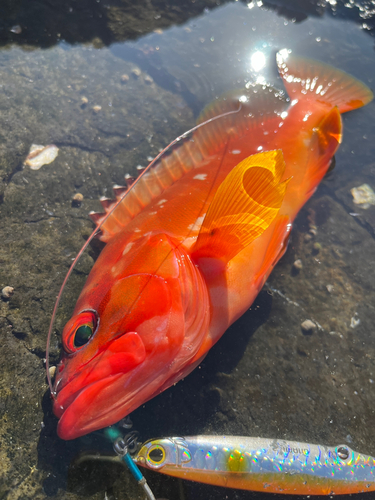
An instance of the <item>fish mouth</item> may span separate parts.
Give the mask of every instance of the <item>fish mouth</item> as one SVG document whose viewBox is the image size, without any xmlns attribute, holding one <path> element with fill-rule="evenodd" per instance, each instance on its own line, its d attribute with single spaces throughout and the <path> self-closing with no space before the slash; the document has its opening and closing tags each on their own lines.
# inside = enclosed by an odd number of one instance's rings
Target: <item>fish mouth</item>
<svg viewBox="0 0 375 500">
<path fill-rule="evenodd" d="M 144 344 L 140 336 L 135 332 L 128 332 L 114 340 L 101 352 L 93 357 L 89 362 L 77 367 L 79 359 L 63 359 L 55 383 L 56 398 L 53 407 L 54 414 L 60 419 L 58 428 L 63 430 L 58 434 L 64 439 L 71 439 L 105 426 L 101 424 L 93 428 L 92 423 L 97 420 L 101 421 L 103 416 L 106 421 L 105 414 L 113 411 L 113 407 L 116 407 L 116 401 L 111 387 L 119 379 L 124 379 L 134 373 L 134 369 L 142 365 L 146 357 L 146 352 Z M 100 405 L 96 405 L 96 400 L 100 398 L 103 391 L 112 396 L 106 401 L 101 401 Z M 115 422 L 121 418 L 112 421 L 106 425 Z M 82 431 L 82 426 L 89 429 Z"/>
<path fill-rule="evenodd" d="M 60 419 L 69 406 L 75 401 L 78 397 L 88 386 L 82 388 L 72 393 L 71 394 L 69 390 L 70 388 L 68 383 L 66 386 L 62 388 L 60 392 L 56 393 L 56 398 L 53 405 L 53 411 L 56 417 Z M 89 385 L 96 384 L 94 382 Z"/>
<path fill-rule="evenodd" d="M 117 422 L 123 417 L 118 417 L 111 404 L 107 406 L 100 405 L 96 412 L 92 412 L 92 408 L 95 403 L 96 396 L 100 395 L 105 389 L 115 383 L 120 379 L 124 379 L 127 374 L 120 374 L 109 376 L 94 382 L 80 389 L 71 394 L 69 384 L 64 387 L 58 394 L 53 406 L 54 413 L 59 419 L 57 430 L 58 435 L 61 439 L 68 440 L 74 439 Z M 124 408 L 122 405 L 122 412 Z"/>
</svg>

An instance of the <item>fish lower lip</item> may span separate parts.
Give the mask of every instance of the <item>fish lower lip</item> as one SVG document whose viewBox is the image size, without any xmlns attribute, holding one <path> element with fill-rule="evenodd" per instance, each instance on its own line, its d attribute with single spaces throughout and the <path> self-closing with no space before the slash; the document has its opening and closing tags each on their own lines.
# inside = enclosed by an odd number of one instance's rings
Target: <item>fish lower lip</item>
<svg viewBox="0 0 375 500">
<path fill-rule="evenodd" d="M 83 391 L 89 386 L 84 387 L 71 394 L 65 396 L 66 389 L 69 389 L 69 384 L 61 389 L 61 391 L 56 394 L 56 398 L 53 405 L 53 412 L 57 418 L 61 418 L 61 417 L 65 411 L 79 395 Z"/>
<path fill-rule="evenodd" d="M 90 412 L 90 408 L 97 395 L 101 393 L 109 383 L 109 378 L 112 384 L 118 380 L 123 378 L 125 374 L 119 374 L 107 377 L 89 384 L 71 396 L 62 405 L 59 399 L 59 394 L 54 406 L 54 413 L 60 419 L 58 425 L 58 434 L 60 438 L 67 440 L 74 439 L 88 433 L 102 428 L 111 425 L 123 417 L 122 413 L 116 418 L 110 417 L 113 412 L 113 407 L 106 408 L 105 404 L 99 413 L 95 414 L 95 418 L 91 415 L 85 414 Z"/>
</svg>

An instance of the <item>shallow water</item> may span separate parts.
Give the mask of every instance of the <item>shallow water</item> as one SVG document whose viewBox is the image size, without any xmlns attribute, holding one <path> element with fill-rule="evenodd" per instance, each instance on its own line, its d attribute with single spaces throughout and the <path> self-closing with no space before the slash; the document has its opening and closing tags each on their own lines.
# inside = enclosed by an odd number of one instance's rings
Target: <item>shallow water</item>
<svg viewBox="0 0 375 500">
<path fill-rule="evenodd" d="M 275 51 L 285 47 L 303 56 L 316 58 L 349 72 L 374 89 L 375 74 L 372 2 L 356 2 L 369 8 L 361 12 L 351 1 L 347 4 L 328 2 L 325 8 L 299 2 L 297 11 L 276 0 L 265 7 L 259 2 L 227 4 L 203 11 L 175 11 L 171 8 L 150 13 L 141 6 L 131 14 L 140 22 L 138 31 L 149 34 L 127 36 L 130 12 L 123 25 L 118 11 L 109 3 L 106 38 L 102 26 L 88 23 L 80 38 L 74 38 L 73 20 L 65 16 L 59 38 L 54 25 L 48 44 L 48 21 L 35 36 L 32 16 L 28 25 L 23 10 L 8 12 L 9 21 L 2 19 L 0 63 L 0 158 L 1 184 L 0 286 L 14 286 L 14 295 L 0 302 L 1 351 L 0 414 L 1 449 L 0 498 L 117 498 L 133 500 L 144 497 L 130 474 L 118 465 L 88 461 L 78 466 L 75 461 L 80 451 L 109 449 L 103 439 L 92 435 L 66 444 L 58 439 L 44 375 L 46 333 L 55 298 L 66 271 L 92 227 L 86 213 L 100 209 L 99 196 L 110 196 L 113 183 L 122 184 L 124 173 L 136 174 L 138 165 L 144 165 L 181 132 L 191 127 L 203 106 L 222 93 L 259 77 L 280 86 L 274 62 Z M 248 313 L 229 329 L 198 369 L 181 382 L 133 413 L 132 419 L 143 440 L 158 436 L 220 433 L 281 438 L 330 445 L 346 443 L 359 452 L 375 455 L 374 401 L 375 361 L 375 278 L 374 263 L 375 207 L 366 210 L 355 205 L 349 189 L 367 182 L 375 190 L 374 101 L 365 108 L 344 115 L 344 140 L 336 156 L 336 166 L 296 219 L 288 250 Z M 266 494 L 228 490 L 179 481 L 149 471 L 144 472 L 157 497 L 182 500 L 280 498 Z M 52 342 L 52 363 L 58 360 L 60 333 L 91 266 L 94 250 L 80 261 L 60 309 Z M 32 144 L 57 144 L 60 153 L 54 162 L 34 171 L 22 165 Z M 260 72 L 250 65 L 254 52 L 263 52 L 267 66 Z M 308 318 L 320 325 L 312 335 L 303 335 L 300 324 Z M 291 270 L 294 260 L 301 259 L 304 268 L 297 274 Z M 76 192 L 85 197 L 80 207 L 71 206 Z M 310 225 L 317 225 L 317 234 L 307 242 Z"/>
</svg>

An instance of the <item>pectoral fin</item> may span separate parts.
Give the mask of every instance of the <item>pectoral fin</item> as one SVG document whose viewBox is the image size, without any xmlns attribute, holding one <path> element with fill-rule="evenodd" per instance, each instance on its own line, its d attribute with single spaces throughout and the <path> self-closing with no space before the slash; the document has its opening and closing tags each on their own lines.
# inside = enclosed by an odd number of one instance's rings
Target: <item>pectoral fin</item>
<svg viewBox="0 0 375 500">
<path fill-rule="evenodd" d="M 281 149 L 250 156 L 237 165 L 228 175 L 217 191 L 207 212 L 195 245 L 192 250 L 192 259 L 198 261 L 203 258 L 217 259 L 225 264 L 264 232 L 270 225 L 276 216 L 282 203 L 288 181 L 280 182 L 285 169 L 285 165 Z"/>
<path fill-rule="evenodd" d="M 337 106 L 335 106 L 322 120 L 314 130 L 311 140 L 310 147 L 310 155 L 308 159 L 309 168 L 306 171 L 303 183 L 306 187 L 307 197 L 311 196 L 316 189 L 319 183 L 326 173 L 330 165 L 329 161 L 335 153 L 341 142 L 342 136 L 342 120 Z"/>
</svg>

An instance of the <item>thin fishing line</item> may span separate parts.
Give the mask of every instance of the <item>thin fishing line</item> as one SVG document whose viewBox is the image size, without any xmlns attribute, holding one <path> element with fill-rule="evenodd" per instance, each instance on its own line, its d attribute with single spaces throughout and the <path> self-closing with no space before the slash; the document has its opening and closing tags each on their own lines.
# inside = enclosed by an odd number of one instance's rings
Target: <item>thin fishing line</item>
<svg viewBox="0 0 375 500">
<path fill-rule="evenodd" d="M 97 226 L 93 231 L 73 261 L 66 275 L 56 299 L 51 319 L 47 337 L 46 354 L 46 375 L 52 398 L 56 401 L 56 394 L 53 389 L 50 372 L 49 368 L 50 368 L 49 358 L 50 354 L 50 344 L 54 322 L 56 317 L 57 311 L 64 289 L 69 278 L 79 259 L 92 240 L 99 232 L 102 226 L 120 203 L 122 202 L 129 192 L 154 165 L 168 150 L 180 141 L 185 139 L 194 132 L 200 128 L 212 122 L 227 116 L 238 113 L 241 109 L 241 103 L 238 109 L 221 114 L 197 125 L 184 133 L 175 139 L 154 158 L 148 166 L 138 177 L 129 189 L 123 193 Z"/>
</svg>

